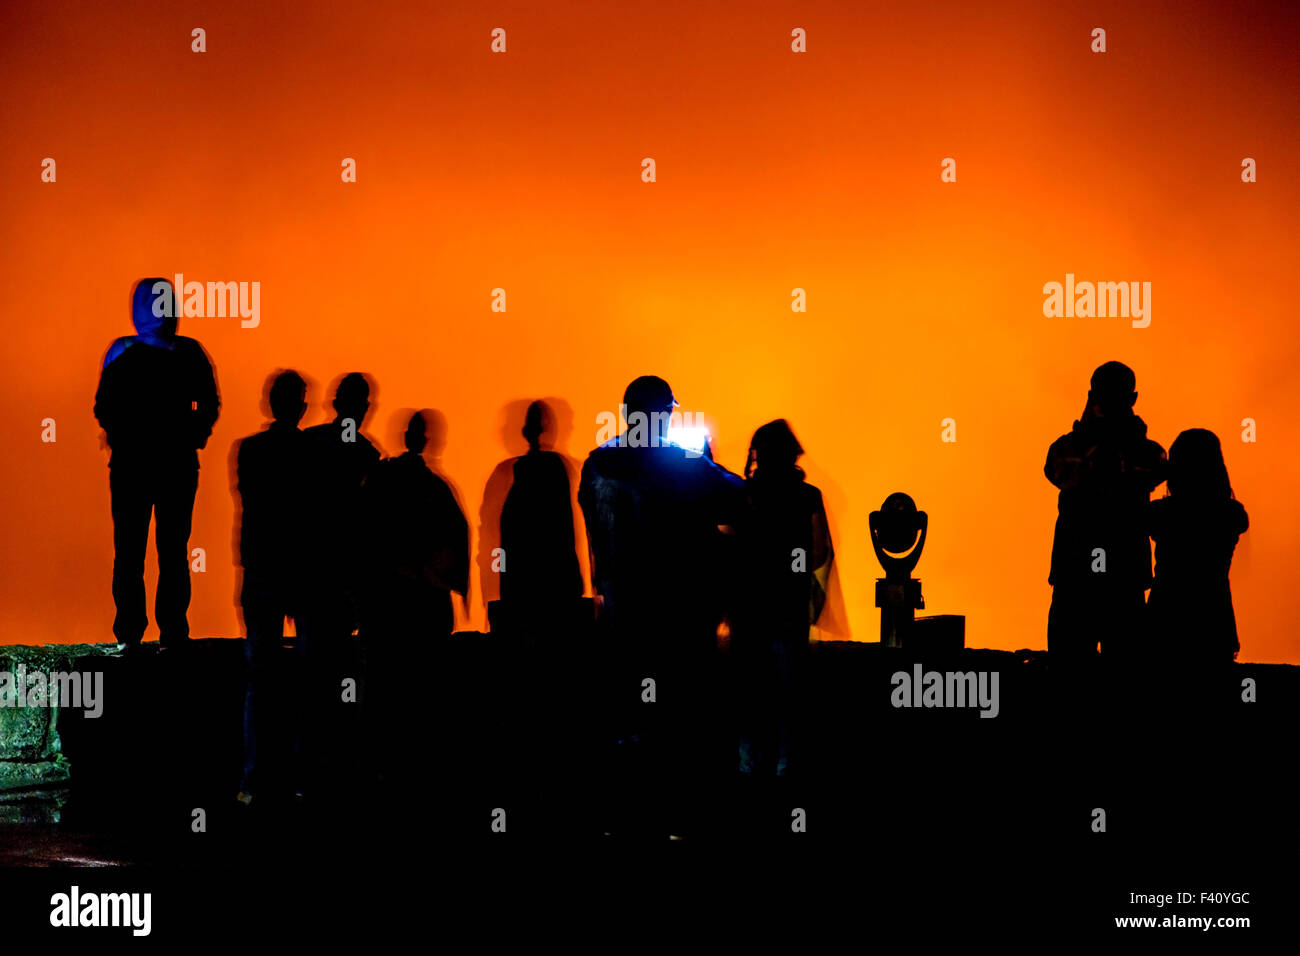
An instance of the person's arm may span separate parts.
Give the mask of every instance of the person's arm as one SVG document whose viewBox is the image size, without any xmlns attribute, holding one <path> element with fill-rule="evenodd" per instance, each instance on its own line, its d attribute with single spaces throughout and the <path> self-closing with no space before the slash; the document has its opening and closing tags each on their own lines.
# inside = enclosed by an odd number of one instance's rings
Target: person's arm
<svg viewBox="0 0 1300 956">
<path fill-rule="evenodd" d="M 1145 440 L 1139 453 L 1126 463 L 1126 467 L 1133 473 L 1134 477 L 1148 493 L 1156 488 L 1167 477 L 1167 455 L 1162 446 L 1152 440 Z"/>
<path fill-rule="evenodd" d="M 115 383 L 116 377 L 111 370 L 113 365 L 105 365 L 102 371 L 96 393 L 93 411 L 96 419 L 105 432 L 109 445 L 113 442 L 114 427 L 116 422 L 116 387 Z"/>
<path fill-rule="evenodd" d="M 452 589 L 462 596 L 462 600 L 468 601 L 468 593 L 470 554 L 470 539 L 468 522 L 460 507 L 448 489 L 449 507 L 449 514 L 452 514 L 454 529 L 452 535 L 453 546 Z"/>
<path fill-rule="evenodd" d="M 1249 528 L 1249 521 L 1248 514 L 1241 503 L 1233 499 L 1236 515 L 1236 525 L 1235 529 L 1238 535 L 1245 533 Z"/>
<path fill-rule="evenodd" d="M 467 520 L 449 487 L 439 478 L 433 477 L 428 502 L 427 521 L 423 523 L 436 545 L 425 561 L 422 573 L 428 582 L 445 591 L 458 593 L 465 600 L 468 594 L 469 562 L 469 529 Z"/>
<path fill-rule="evenodd" d="M 583 464 L 580 475 L 577 497 L 585 528 L 588 550 L 588 557 L 593 597 L 593 613 L 599 619 L 607 597 L 600 591 L 601 575 L 606 566 L 607 556 L 604 552 L 605 536 L 597 506 L 597 498 L 593 485 L 598 478 L 590 455 Z"/>
<path fill-rule="evenodd" d="M 814 572 L 830 564 L 833 553 L 833 547 L 823 501 L 819 492 L 816 497 L 815 506 L 811 516 L 812 524 L 812 567 Z"/>
<path fill-rule="evenodd" d="M 1056 440 L 1050 447 L 1044 467 L 1044 474 L 1050 482 L 1061 490 L 1066 490 L 1076 487 L 1082 480 L 1084 468 L 1084 456 L 1071 440 L 1069 435 Z"/>
<path fill-rule="evenodd" d="M 234 490 L 243 503 L 246 497 L 245 481 L 247 474 L 249 452 L 246 438 L 236 441 L 235 463 Z"/>
<path fill-rule="evenodd" d="M 193 414 L 195 447 L 199 449 L 204 448 L 219 416 L 220 400 L 213 365 L 199 342 L 191 340 L 193 345 L 195 371 L 193 400 L 195 404 Z"/>
<path fill-rule="evenodd" d="M 719 528 L 733 528 L 740 518 L 744 499 L 744 480 L 716 463 L 700 458 L 706 474 L 708 498 Z"/>
<path fill-rule="evenodd" d="M 1162 518 L 1167 505 L 1161 503 L 1165 499 L 1157 498 L 1146 503 L 1142 513 L 1142 517 L 1145 534 L 1152 540 L 1158 542 L 1163 535 Z"/>
</svg>

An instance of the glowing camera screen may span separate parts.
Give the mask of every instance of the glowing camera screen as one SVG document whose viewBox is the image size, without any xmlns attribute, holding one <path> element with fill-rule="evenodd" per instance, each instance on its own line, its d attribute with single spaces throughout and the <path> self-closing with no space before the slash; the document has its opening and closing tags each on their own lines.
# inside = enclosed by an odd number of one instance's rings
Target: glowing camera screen
<svg viewBox="0 0 1300 956">
<path fill-rule="evenodd" d="M 702 454 L 710 431 L 705 427 L 694 427 L 674 426 L 670 425 L 667 432 L 667 438 L 670 443 L 697 454 Z"/>
</svg>

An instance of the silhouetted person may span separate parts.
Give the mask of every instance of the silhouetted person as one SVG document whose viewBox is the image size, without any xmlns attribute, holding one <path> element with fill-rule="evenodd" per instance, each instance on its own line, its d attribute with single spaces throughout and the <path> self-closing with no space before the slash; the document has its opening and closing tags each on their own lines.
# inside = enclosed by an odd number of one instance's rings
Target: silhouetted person
<svg viewBox="0 0 1300 956">
<path fill-rule="evenodd" d="M 435 650 L 428 642 L 451 635 L 454 623 L 453 592 L 467 597 L 469 569 L 469 530 L 467 521 L 449 485 L 429 468 L 423 457 L 427 441 L 427 421 L 419 411 L 411 417 L 404 438 L 406 453 L 377 464 L 363 485 L 363 511 L 367 528 L 367 595 L 362 622 L 367 661 L 366 703 L 373 747 L 384 774 L 392 777 L 427 741 L 416 742 L 413 732 L 425 729 L 430 702 L 420 692 Z"/>
<path fill-rule="evenodd" d="M 115 553 L 112 590 L 117 611 L 112 630 L 121 644 L 138 645 L 147 626 L 143 572 L 151 514 L 155 522 L 155 541 L 159 564 L 155 617 L 163 646 L 174 646 L 187 641 L 190 592 L 188 543 L 199 468 L 197 450 L 204 448 L 219 414 L 220 401 L 212 365 L 198 341 L 177 335 L 176 300 L 170 281 L 149 277 L 138 282 L 133 292 L 132 319 L 138 334 L 116 339 L 105 356 L 93 412 L 105 432 L 111 452 L 110 477 Z"/>
<path fill-rule="evenodd" d="M 351 635 L 358 625 L 363 565 L 363 519 L 361 513 L 361 486 L 380 458 L 380 453 L 360 429 L 369 410 L 370 385 L 363 374 L 355 372 L 345 375 L 338 386 L 332 403 L 336 413 L 334 421 L 305 429 L 310 475 L 305 555 L 309 570 L 303 620 L 310 637 L 336 644 Z"/>
<path fill-rule="evenodd" d="M 1237 541 L 1249 526 L 1248 515 L 1233 493 L 1219 440 L 1215 434 L 1202 428 L 1183 431 L 1170 447 L 1166 496 L 1149 502 L 1147 511 L 1149 536 L 1155 541 L 1155 576 L 1147 606 L 1152 636 L 1160 653 L 1168 659 L 1197 664 L 1230 663 L 1240 648 L 1229 582 L 1229 570 Z"/>
<path fill-rule="evenodd" d="M 530 451 L 514 460 L 512 485 L 506 497 L 501 516 L 501 543 L 505 556 L 505 566 L 499 575 L 502 600 L 542 606 L 582 596 L 582 579 L 575 548 L 574 523 L 569 476 L 563 457 L 555 452 L 541 449 L 540 442 L 550 410 L 543 402 L 535 401 L 529 406 L 523 432 Z"/>
<path fill-rule="evenodd" d="M 454 624 L 453 592 L 465 597 L 468 591 L 469 553 L 468 523 L 449 485 L 429 468 L 422 456 L 427 442 L 427 421 L 419 411 L 412 416 L 404 435 L 405 453 L 377 464 L 363 486 L 364 515 L 369 539 L 367 562 L 372 599 L 367 602 L 373 609 L 365 615 L 385 633 L 400 631 L 403 640 L 450 635 Z"/>
<path fill-rule="evenodd" d="M 786 422 L 778 419 L 757 429 L 751 441 L 746 468 L 746 508 L 736 530 L 740 585 L 731 614 L 731 650 L 739 682 L 740 714 L 740 769 L 745 772 L 787 774 L 799 692 L 808 657 L 809 630 L 822 609 L 833 551 L 821 492 L 807 481 L 796 463 L 803 450 Z"/>
<path fill-rule="evenodd" d="M 669 385 L 660 377 L 644 376 L 630 383 L 623 398 L 629 429 L 591 452 L 583 467 L 578 498 L 586 519 L 593 562 L 593 586 L 597 596 L 598 626 L 613 657 L 610 689 L 619 739 L 635 743 L 649 733 L 653 760 L 660 766 L 651 779 L 665 789 L 665 799 L 685 798 L 689 776 L 701 771 L 702 747 L 713 729 L 704 717 L 713 671 L 723 583 L 719 573 L 720 527 L 734 525 L 743 502 L 743 481 L 704 456 L 667 442 L 668 418 L 676 403 Z M 646 678 L 655 681 L 655 704 L 645 704 Z"/>
<path fill-rule="evenodd" d="M 1055 441 L 1049 449 L 1044 473 L 1060 491 L 1049 582 L 1054 587 L 1048 627 L 1048 646 L 1054 661 L 1088 660 L 1094 657 L 1099 640 L 1105 656 L 1137 651 L 1144 614 L 1144 593 L 1151 583 L 1151 553 L 1146 531 L 1146 509 L 1152 491 L 1165 477 L 1166 456 L 1160 445 L 1146 437 L 1146 424 L 1132 411 L 1137 398 L 1133 371 L 1114 360 L 1099 367 L 1093 374 L 1084 412 L 1071 431 Z"/>
<path fill-rule="evenodd" d="M 275 660 L 284 640 L 284 619 L 296 617 L 300 611 L 302 576 L 303 497 L 306 484 L 305 441 L 298 424 L 306 410 L 306 383 L 298 373 L 290 370 L 277 374 L 268 393 L 273 420 L 267 429 L 241 440 L 237 454 L 236 481 L 241 503 L 240 556 L 243 573 L 240 598 L 246 634 L 245 655 L 247 670 L 244 717 L 244 768 L 239 800 L 248 804 L 263 789 L 259 761 L 264 764 L 267 730 L 276 700 L 294 700 L 289 686 L 274 683 Z M 301 748 L 301 701 L 293 701 L 292 718 L 295 756 Z M 296 789 L 302 781 L 292 781 Z"/>
<path fill-rule="evenodd" d="M 341 690 L 343 677 L 358 678 L 357 670 L 348 666 L 357 648 L 348 640 L 359 625 L 365 565 L 361 486 L 379 459 L 379 452 L 360 430 L 369 410 L 370 387 L 363 374 L 352 372 L 341 379 L 332 402 L 337 416 L 332 422 L 304 430 L 309 475 L 305 498 L 304 579 L 302 609 L 295 621 L 305 659 L 308 733 L 304 739 L 306 788 L 312 788 L 321 781 L 326 744 L 339 745 L 347 731 L 351 705 L 343 701 Z"/>
</svg>

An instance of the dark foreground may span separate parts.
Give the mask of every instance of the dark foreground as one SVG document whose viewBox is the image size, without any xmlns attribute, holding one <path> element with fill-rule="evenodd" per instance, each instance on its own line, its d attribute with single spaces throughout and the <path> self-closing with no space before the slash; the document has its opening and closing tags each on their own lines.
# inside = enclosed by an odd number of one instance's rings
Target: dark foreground
<svg viewBox="0 0 1300 956">
<path fill-rule="evenodd" d="M 190 651 L 82 661 L 105 672 L 105 713 L 93 721 L 74 710 L 59 714 L 58 731 L 71 775 L 65 787 L 31 793 L 30 808 L 0 830 L 0 862 L 8 867 L 5 920 L 47 930 L 51 894 L 69 889 L 153 892 L 154 936 L 227 933 L 252 940 L 269 929 L 318 935 L 384 932 L 496 913 L 472 924 L 485 940 L 510 929 L 511 915 L 533 906 L 560 928 L 593 927 L 597 921 L 664 927 L 698 907 L 745 931 L 796 927 L 827 912 L 855 913 L 865 940 L 880 926 L 990 940 L 1023 932 L 1147 934 L 1160 929 L 1115 929 L 1115 916 L 1250 916 L 1250 929 L 1165 930 L 1254 940 L 1291 927 L 1300 832 L 1294 779 L 1300 667 L 1237 664 L 1218 674 L 1189 674 L 1156 665 L 1071 680 L 1052 671 L 1045 655 L 972 650 L 922 662 L 923 670 L 999 672 L 999 715 L 982 719 L 976 709 L 893 707 L 891 675 L 914 667 L 909 654 L 870 644 L 816 644 L 795 772 L 787 779 L 745 779 L 729 764 L 728 685 L 720 680 L 714 732 L 721 760 L 690 787 L 690 824 L 675 842 L 656 822 L 657 784 L 639 771 L 636 756 L 606 740 L 587 647 L 458 633 L 445 645 L 412 650 L 409 669 L 416 721 L 377 730 L 399 742 L 383 759 L 357 708 L 336 714 L 314 792 L 238 805 L 242 703 L 242 641 L 196 641 Z M 1131 894 L 1191 893 L 1185 904 L 1134 904 Z M 1200 896 L 1249 892 L 1249 903 Z M 1256 703 L 1241 700 L 1246 679 L 1255 681 Z"/>
</svg>

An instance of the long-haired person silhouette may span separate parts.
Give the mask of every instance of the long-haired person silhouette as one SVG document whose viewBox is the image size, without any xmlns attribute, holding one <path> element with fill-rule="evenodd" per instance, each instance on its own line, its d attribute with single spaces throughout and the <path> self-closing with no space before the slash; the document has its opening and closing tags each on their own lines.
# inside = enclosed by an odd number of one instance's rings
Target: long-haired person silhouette
<svg viewBox="0 0 1300 956">
<path fill-rule="evenodd" d="M 1219 439 L 1212 431 L 1196 428 L 1181 432 L 1170 448 L 1166 496 L 1151 501 L 1148 508 L 1148 531 L 1155 544 L 1155 573 L 1147 608 L 1151 633 L 1158 651 L 1171 659 L 1192 663 L 1227 663 L 1235 657 L 1239 644 L 1228 573 L 1238 539 L 1250 526 L 1246 510 L 1234 497 Z"/>
<path fill-rule="evenodd" d="M 781 418 L 759 427 L 751 440 L 746 468 L 745 509 L 737 526 L 738 586 L 732 611 L 731 651 L 736 665 L 740 707 L 740 771 L 784 776 L 790 769 L 800 690 L 809 652 L 809 629 L 821 612 L 833 553 L 821 491 L 806 481 L 804 471 L 795 463 L 804 451 L 786 421 Z"/>
</svg>

